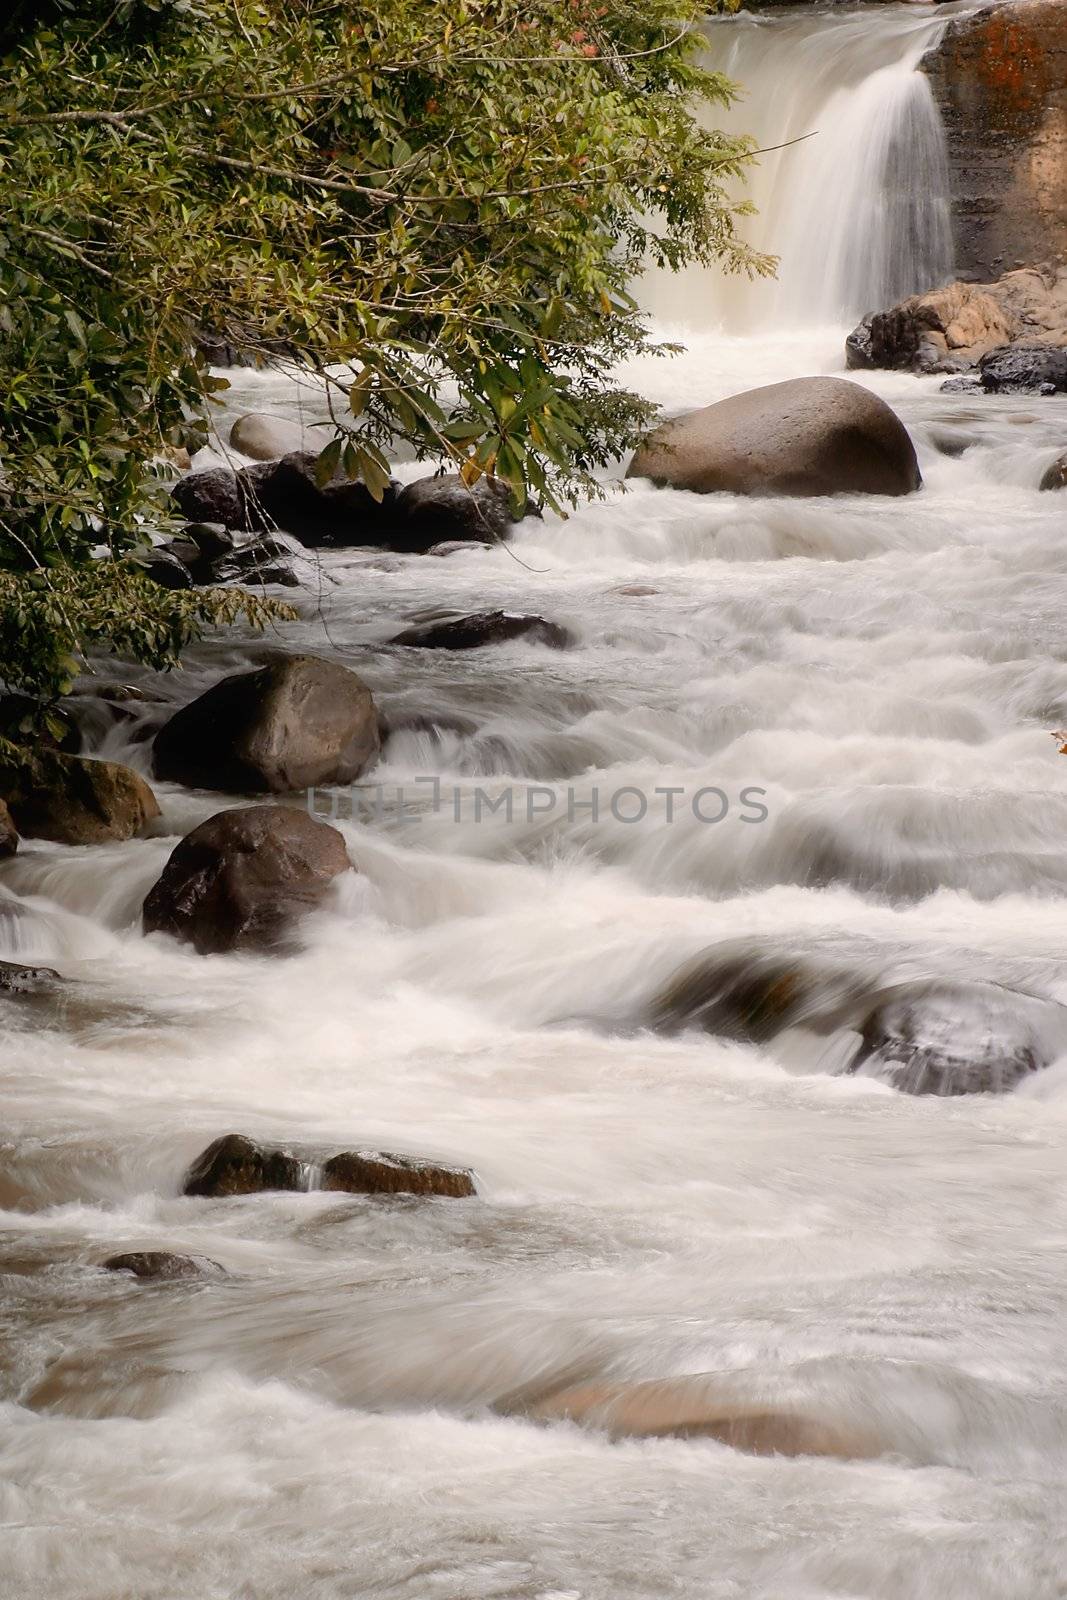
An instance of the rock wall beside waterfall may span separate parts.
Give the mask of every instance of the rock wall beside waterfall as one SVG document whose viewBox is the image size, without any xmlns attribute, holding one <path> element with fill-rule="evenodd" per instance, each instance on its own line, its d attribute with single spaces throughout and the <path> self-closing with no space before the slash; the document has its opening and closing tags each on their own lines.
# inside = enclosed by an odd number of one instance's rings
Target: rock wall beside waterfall
<svg viewBox="0 0 1067 1600">
<path fill-rule="evenodd" d="M 1067 263 L 1067 0 L 1013 0 L 988 6 L 975 15 L 951 21 L 940 43 L 922 61 L 941 112 L 947 135 L 957 271 L 966 278 L 988 281 L 1017 266 Z"/>
</svg>

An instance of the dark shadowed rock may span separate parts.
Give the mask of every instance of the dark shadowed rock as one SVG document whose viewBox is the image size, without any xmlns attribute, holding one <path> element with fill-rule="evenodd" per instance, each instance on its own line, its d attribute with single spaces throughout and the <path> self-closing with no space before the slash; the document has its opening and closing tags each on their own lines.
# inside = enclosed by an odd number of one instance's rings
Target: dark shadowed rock
<svg viewBox="0 0 1067 1600">
<path fill-rule="evenodd" d="M 220 522 L 191 522 L 182 529 L 181 539 L 195 546 L 201 560 L 206 563 L 213 563 L 222 559 L 234 551 L 235 543 L 232 533 Z"/>
<path fill-rule="evenodd" d="M 41 966 L 24 965 L 0 960 L 0 993 L 18 995 L 37 995 L 51 992 L 63 983 L 61 975 L 53 969 Z"/>
<path fill-rule="evenodd" d="M 1049 491 L 1067 488 L 1067 452 L 1064 452 L 1047 470 L 1043 476 L 1040 485 L 1041 491 Z"/>
<path fill-rule="evenodd" d="M 390 641 L 394 645 L 431 649 L 464 650 L 503 643 L 521 638 L 529 642 L 557 649 L 569 649 L 576 641 L 570 631 L 558 624 L 540 617 L 497 611 L 486 612 L 421 623 L 404 630 Z"/>
<path fill-rule="evenodd" d="M 379 750 L 378 720 L 373 698 L 362 680 L 342 666 L 315 657 L 278 655 L 261 668 L 227 677 L 176 713 L 157 734 L 153 750 L 154 769 L 159 778 L 230 793 L 293 793 L 315 785 L 352 783 L 376 758 Z"/>
<path fill-rule="evenodd" d="M 859 385 L 843 379 L 812 376 L 748 391 L 664 424 L 635 453 L 626 476 L 648 478 L 657 484 L 699 493 L 728 492 L 741 495 L 815 496 L 845 494 L 903 495 L 918 489 L 922 482 L 913 445 L 906 429 L 885 402 Z"/>
<path fill-rule="evenodd" d="M 189 1170 L 182 1190 L 185 1195 L 201 1197 L 233 1197 L 273 1190 L 298 1191 L 306 1188 L 304 1168 L 296 1157 L 282 1150 L 265 1148 L 241 1134 L 228 1134 L 214 1141 L 201 1155 Z"/>
<path fill-rule="evenodd" d="M 322 1167 L 321 1185 L 322 1189 L 369 1194 L 397 1194 L 434 1195 L 455 1198 L 468 1197 L 476 1193 L 472 1172 L 466 1169 L 451 1167 L 412 1157 L 370 1150 L 345 1151 L 327 1160 Z"/>
<path fill-rule="evenodd" d="M 849 370 L 861 370 L 874 368 L 876 364 L 873 358 L 871 336 L 871 318 L 867 317 L 846 337 L 846 365 Z"/>
<path fill-rule="evenodd" d="M 202 823 L 178 844 L 144 903 L 143 922 L 146 933 L 161 931 L 194 945 L 200 954 L 274 949 L 282 945 L 299 916 L 321 904 L 335 878 L 351 868 L 341 833 L 292 806 L 255 806 L 221 812 Z"/>
<path fill-rule="evenodd" d="M 138 772 L 117 763 L 73 756 L 54 751 L 42 750 L 0 762 L 0 790 L 19 833 L 25 838 L 41 838 L 67 844 L 82 845 L 127 839 L 141 832 L 160 812 L 152 791 Z"/>
<path fill-rule="evenodd" d="M 1049 345 L 1016 346 L 996 351 L 980 360 L 979 367 L 983 387 L 987 392 L 1048 395 L 1067 391 L 1067 349 Z"/>
<path fill-rule="evenodd" d="M 17 852 L 19 835 L 5 801 L 0 800 L 0 859 L 8 858 Z"/>
<path fill-rule="evenodd" d="M 339 469 L 323 486 L 317 482 L 317 453 L 310 451 L 295 451 L 274 462 L 264 462 L 242 470 L 236 477 L 243 504 L 243 519 L 239 526 L 258 532 L 275 526 L 291 533 L 306 547 L 389 546 L 398 489 L 394 483 L 387 487 L 382 501 L 377 503 L 363 484 L 349 480 Z"/>
<path fill-rule="evenodd" d="M 156 1281 L 192 1280 L 225 1275 L 225 1271 L 220 1264 L 209 1258 L 162 1251 L 146 1251 L 121 1254 L 112 1257 L 102 1263 L 104 1270 L 115 1272 L 128 1272 L 138 1279 Z"/>
<path fill-rule="evenodd" d="M 422 553 L 443 542 L 474 542 L 487 544 L 505 540 L 513 521 L 507 487 L 499 480 L 484 477 L 468 488 L 458 473 L 419 479 L 400 490 L 395 503 L 395 526 L 391 540 L 392 548 Z"/>
<path fill-rule="evenodd" d="M 884 994 L 860 1024 L 861 1042 L 848 1070 L 883 1079 L 906 1094 L 943 1096 L 1006 1092 L 1031 1073 L 1046 1066 L 1067 1048 L 1067 1009 L 1054 1002 L 985 983 L 957 983 L 937 980 L 897 985 Z"/>
<path fill-rule="evenodd" d="M 984 392 L 980 375 L 974 373 L 951 378 L 941 385 L 938 392 L 951 394 L 974 393 L 980 393 Z"/>
<path fill-rule="evenodd" d="M 185 590 L 194 587 L 194 577 L 189 567 L 175 548 L 171 546 L 160 546 L 133 557 L 137 564 L 148 578 L 163 587 L 174 590 Z"/>
<path fill-rule="evenodd" d="M 240 529 L 245 527 L 245 513 L 244 500 L 238 485 L 236 473 L 228 468 L 213 468 L 189 474 L 178 481 L 171 491 L 176 504 L 190 523 L 218 524 L 227 529 Z"/>
</svg>

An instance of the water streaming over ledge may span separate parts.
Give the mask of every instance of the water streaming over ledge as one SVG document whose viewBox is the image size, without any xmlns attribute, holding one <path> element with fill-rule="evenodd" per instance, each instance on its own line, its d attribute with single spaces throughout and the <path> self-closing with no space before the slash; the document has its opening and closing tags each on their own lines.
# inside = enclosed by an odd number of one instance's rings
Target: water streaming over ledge
<svg viewBox="0 0 1067 1600">
<path fill-rule="evenodd" d="M 616 486 L 567 522 L 527 520 L 514 546 L 433 560 L 344 552 L 323 557 L 322 584 L 280 642 L 342 660 L 367 678 L 394 729 L 380 777 L 574 789 L 765 787 L 767 822 L 706 825 L 659 802 L 642 826 L 589 812 L 455 822 L 449 813 L 340 825 L 357 868 L 287 960 L 199 956 L 139 930 L 138 907 L 177 837 L 220 806 L 219 797 L 159 784 L 163 816 L 153 837 L 86 851 L 33 842 L 0 871 L 0 955 L 55 964 L 76 984 L 63 1005 L 5 1013 L 0 1156 L 0 1598 L 19 1600 L 714 1600 L 1052 1600 L 1062 1592 L 1067 1422 L 1064 1283 L 1067 1060 L 1029 1075 L 1012 1094 L 931 1101 L 837 1070 L 822 1041 L 795 1027 L 770 1041 L 641 1031 L 641 1008 L 709 944 L 745 968 L 796 960 L 870 990 L 912 980 L 1067 1000 L 1067 764 L 1048 733 L 1067 724 L 1065 510 L 1036 485 L 1067 439 L 1067 401 L 957 398 L 904 374 L 868 374 L 914 434 L 927 486 L 908 500 L 747 501 Z M 757 1459 L 705 1439 L 612 1440 L 571 1426 L 535 1427 L 514 1410 L 563 1386 L 709 1373 L 758 1401 L 781 1394 L 873 1442 L 877 1460 Z M 213 1201 L 181 1196 L 182 1171 L 208 1141 L 231 1129 L 311 1147 L 366 1143 L 476 1168 L 478 1199 L 416 1205 L 313 1192 Z M 841 371 L 844 328 L 798 321 L 752 335 L 696 334 L 684 359 L 635 363 L 626 379 L 676 411 L 789 375 Z M 559 654 L 520 643 L 448 658 L 386 645 L 431 593 L 437 605 L 538 610 L 574 630 L 578 648 Z M 181 677 L 119 671 L 146 691 L 102 749 L 147 771 L 146 732 L 216 678 L 259 659 L 263 642 L 237 634 L 195 648 Z M 228 1278 L 146 1285 L 98 1270 L 117 1251 L 175 1249 L 221 1261 Z M 318 396 L 248 372 L 234 373 L 228 411 L 317 409 Z"/>
<path fill-rule="evenodd" d="M 947 26 L 945 16 L 905 5 L 827 14 L 740 14 L 709 25 L 708 65 L 744 87 L 743 97 L 725 116 L 715 107 L 716 124 L 752 134 L 764 151 L 745 189 L 758 211 L 741 229 L 755 247 L 780 258 L 776 281 L 752 283 L 696 268 L 676 279 L 655 273 L 642 298 L 659 320 L 697 328 L 721 325 L 732 331 L 853 319 L 951 278 L 953 261 L 946 144 L 937 107 L 919 63 Z"/>
</svg>

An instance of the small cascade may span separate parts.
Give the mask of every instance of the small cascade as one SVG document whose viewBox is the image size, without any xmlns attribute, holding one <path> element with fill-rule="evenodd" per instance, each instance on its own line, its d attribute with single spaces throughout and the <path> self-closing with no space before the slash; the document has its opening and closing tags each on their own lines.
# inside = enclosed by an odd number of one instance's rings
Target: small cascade
<svg viewBox="0 0 1067 1600">
<path fill-rule="evenodd" d="M 735 334 L 776 325 L 841 323 L 952 277 L 953 257 L 948 166 L 944 133 L 928 81 L 918 64 L 946 27 L 942 17 L 899 6 L 852 12 L 773 16 L 744 13 L 710 25 L 708 64 L 742 86 L 742 96 L 729 111 L 709 107 L 709 123 L 754 135 L 765 152 L 749 175 L 745 191 L 758 210 L 742 227 L 752 245 L 780 258 L 776 280 L 754 282 L 724 275 L 718 269 L 694 269 L 678 277 L 650 272 L 642 299 L 657 321 L 699 328 L 722 326 Z"/>
</svg>

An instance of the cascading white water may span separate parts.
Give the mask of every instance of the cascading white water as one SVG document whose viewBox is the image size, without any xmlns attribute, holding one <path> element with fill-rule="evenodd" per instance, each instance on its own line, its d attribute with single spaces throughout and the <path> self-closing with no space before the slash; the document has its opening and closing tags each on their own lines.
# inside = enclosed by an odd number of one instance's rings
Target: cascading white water
<svg viewBox="0 0 1067 1600">
<path fill-rule="evenodd" d="M 709 29 L 708 64 L 743 86 L 743 97 L 729 110 L 708 113 L 717 126 L 753 134 L 763 151 L 745 189 L 758 211 L 741 229 L 755 247 L 780 259 L 776 281 L 751 282 L 712 270 L 691 270 L 679 280 L 653 273 L 641 298 L 658 320 L 700 328 L 721 324 L 738 333 L 747 327 L 839 322 L 888 305 L 907 294 L 949 280 L 953 263 L 946 147 L 938 111 L 919 62 L 946 25 L 941 17 L 896 6 L 839 15 L 740 15 L 715 22 Z"/>
<path fill-rule="evenodd" d="M 355 866 L 288 956 L 209 956 L 141 931 L 139 907 L 179 836 L 234 798 L 157 784 L 163 814 L 147 838 L 80 849 L 30 839 L 0 869 L 0 958 L 55 965 L 67 980 L 56 1002 L 0 996 L 0 1600 L 903 1600 L 1051 1600 L 1062 1595 L 1067 1418 L 1064 1300 L 1067 1057 L 997 1095 L 916 1099 L 871 1076 L 845 1074 L 799 1026 L 770 1042 L 635 1030 L 644 1005 L 710 944 L 747 977 L 783 956 L 873 990 L 906 979 L 985 986 L 978 1004 L 953 1006 L 947 1029 L 969 1043 L 1067 992 L 1067 764 L 1048 733 L 1066 725 L 1064 498 L 1037 488 L 1067 439 L 1067 400 L 942 395 L 936 379 L 868 372 L 915 437 L 926 487 L 902 499 L 751 500 L 615 485 L 568 520 L 528 518 L 508 546 L 431 558 L 328 551 L 318 592 L 282 591 L 300 610 L 270 643 L 337 659 L 366 677 L 391 728 L 378 778 L 419 795 L 413 780 L 560 793 L 551 815 L 408 812 L 339 822 Z M 586 1382 L 652 1381 L 707 1374 L 751 1403 L 788 1403 L 862 1443 L 854 1459 L 755 1457 L 699 1437 L 628 1439 L 527 1419 L 521 1405 Z M 182 1195 L 182 1172 L 208 1141 L 229 1130 L 309 1147 L 374 1145 L 473 1166 L 481 1189 L 474 1200 L 413 1202 L 308 1191 L 210 1199 Z M 636 361 L 623 378 L 673 410 L 705 405 L 753 385 L 842 367 L 842 327 L 734 337 L 733 326 L 693 338 L 684 358 Z M 95 752 L 151 770 L 146 733 L 213 681 L 259 660 L 264 641 L 237 633 L 202 642 L 167 679 L 107 661 L 100 673 L 141 687 Z M 395 632 L 426 606 L 536 610 L 574 630 L 566 653 L 523 643 L 457 654 L 390 647 Z M 235 373 L 223 427 L 246 410 L 324 418 L 321 395 L 269 374 Z M 229 1275 L 151 1285 L 99 1268 L 115 1252 L 186 1251 L 221 1263 Z M 813 59 L 869 28 L 872 65 L 848 81 L 865 104 L 890 24 L 882 10 L 803 24 Z M 765 788 L 768 817 L 706 826 L 666 794 Z M 741 305 L 705 285 L 687 292 L 709 321 Z M 765 75 L 750 109 L 784 118 Z M 733 37 L 773 41 L 792 19 Z M 840 197 L 817 192 L 806 203 L 825 218 Z M 631 823 L 634 791 L 653 797 L 646 818 Z M 621 818 L 606 797 L 630 789 Z"/>
</svg>

